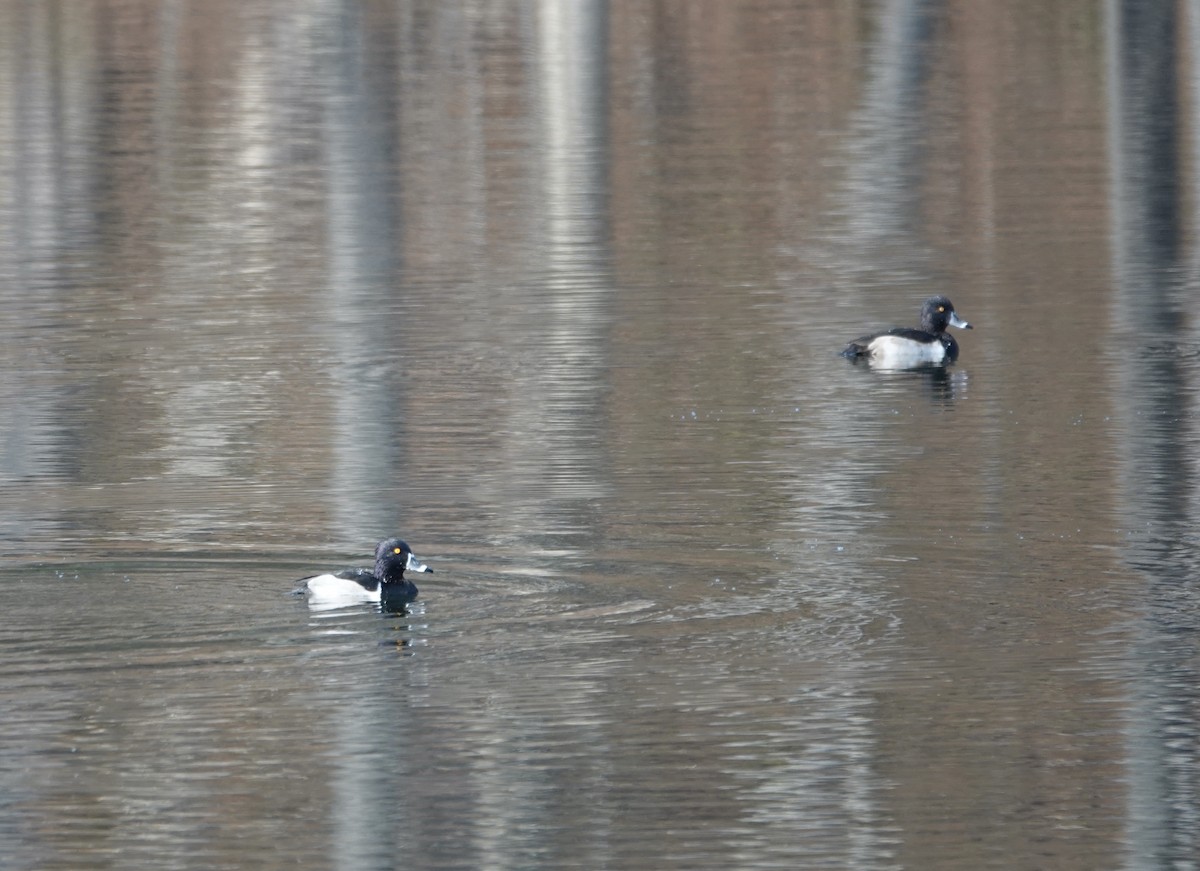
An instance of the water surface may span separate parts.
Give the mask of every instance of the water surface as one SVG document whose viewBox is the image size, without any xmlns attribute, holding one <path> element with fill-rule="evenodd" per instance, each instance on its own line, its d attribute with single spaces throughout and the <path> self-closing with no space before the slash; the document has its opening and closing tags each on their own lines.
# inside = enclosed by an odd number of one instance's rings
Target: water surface
<svg viewBox="0 0 1200 871">
<path fill-rule="evenodd" d="M 1194 868 L 1200 831 L 1195 490 L 1200 342 L 1196 339 L 1194 9 L 1133 4 L 730 3 L 172 4 L 0 4 L 0 821 L 5 868 Z M 287 593 L 302 574 L 367 562 L 376 540 L 396 533 L 436 570 L 408 612 L 313 608 Z M 945 292 L 975 326 L 950 369 L 883 374 L 838 358 L 841 343 L 872 328 L 914 322 L 922 298 Z"/>
</svg>

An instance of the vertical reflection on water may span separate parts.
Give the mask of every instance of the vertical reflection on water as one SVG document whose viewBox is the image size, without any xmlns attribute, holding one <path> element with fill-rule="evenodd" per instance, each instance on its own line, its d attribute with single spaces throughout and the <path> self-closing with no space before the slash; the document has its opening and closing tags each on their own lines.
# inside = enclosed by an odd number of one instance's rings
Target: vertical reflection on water
<svg viewBox="0 0 1200 871">
<path fill-rule="evenodd" d="M 1191 123 L 1181 123 L 1177 102 L 1176 5 L 1135 0 L 1110 0 L 1107 9 L 1112 190 L 1114 270 L 1117 280 L 1115 333 L 1127 336 L 1126 364 L 1119 366 L 1118 390 L 1127 423 L 1121 444 L 1126 524 L 1135 537 L 1125 557 L 1146 581 L 1144 615 L 1137 625 L 1137 648 L 1129 683 L 1130 709 L 1127 738 L 1129 758 L 1128 867 L 1191 866 L 1200 850 L 1200 669 L 1194 640 L 1200 627 L 1193 603 L 1197 553 L 1194 545 L 1195 513 L 1193 505 L 1195 438 L 1182 425 L 1188 418 L 1189 397 L 1197 392 L 1195 364 L 1182 362 L 1176 352 L 1184 338 L 1175 290 L 1183 186 L 1176 144 L 1185 127 L 1195 136 L 1196 106 Z M 1149 337 L 1147 353 L 1137 352 Z"/>
<path fill-rule="evenodd" d="M 537 200 L 546 206 L 537 239 L 545 269 L 533 291 L 544 299 L 542 322 L 533 326 L 539 345 L 514 352 L 530 365 L 521 367 L 505 432 L 510 433 L 508 484 L 517 508 L 510 520 L 515 528 L 529 530 L 571 527 L 561 514 L 565 502 L 589 499 L 605 491 L 598 475 L 600 446 L 594 414 L 598 413 L 607 360 L 605 339 L 611 296 L 608 268 L 605 129 L 607 33 L 605 3 L 593 0 L 570 4 L 544 2 L 537 7 L 535 87 L 539 121 Z"/>
<path fill-rule="evenodd" d="M 535 52 L 527 96 L 541 125 L 529 136 L 539 161 L 528 199 L 545 205 L 529 234 L 543 272 L 523 279 L 518 286 L 478 286 L 476 291 L 512 304 L 476 297 L 468 302 L 495 312 L 489 351 L 510 376 L 494 427 L 504 458 L 502 482 L 478 480 L 475 486 L 503 486 L 504 527 L 523 540 L 585 527 L 574 510 L 602 491 L 597 422 L 607 361 L 605 340 L 609 302 L 605 140 L 607 30 L 604 1 L 545 3 L 537 7 Z M 370 40 L 354 12 L 331 14 L 323 26 L 339 36 L 327 46 L 326 142 L 330 153 L 330 316 L 333 327 L 336 454 L 337 523 L 349 534 L 389 519 L 390 483 L 403 474 L 404 376 L 381 352 L 404 360 L 407 305 L 380 292 L 405 265 L 391 259 L 391 244 L 404 236 L 388 154 L 391 131 L 375 119 L 383 116 L 380 65 L 361 67 Z M 337 756 L 334 791 L 340 799 L 330 811 L 339 861 L 349 868 L 383 860 L 395 846 L 395 809 L 402 806 L 393 769 L 368 755 L 394 735 L 399 746 L 415 724 L 402 694 L 380 695 L 370 680 L 338 707 L 339 734 L 350 750 Z M 523 820 L 557 813 L 552 805 L 512 798 L 529 784 L 529 772 L 493 763 L 484 753 L 463 762 L 491 825 L 479 828 L 475 847 L 485 856 L 498 851 L 488 838 L 529 827 L 501 823 L 507 814 Z M 534 736 L 543 725 L 522 714 L 503 724 L 489 721 L 497 742 Z M 467 80 L 451 98 L 484 93 L 481 71 L 454 62 L 448 74 Z M 479 105 L 467 99 L 467 125 L 482 124 Z M 490 706 L 502 706 L 513 687 L 496 686 Z M 465 27 L 472 22 L 445 11 L 447 27 Z M 435 82 L 427 81 L 429 99 L 447 97 Z M 439 162 L 425 155 L 413 160 L 437 170 Z M 464 214 L 474 214 L 479 203 L 459 202 Z M 468 147 L 465 163 L 486 160 Z M 510 334 L 503 327 L 512 317 L 519 318 Z"/>
<path fill-rule="evenodd" d="M 892 453 L 910 450 L 884 435 L 895 425 L 886 415 L 856 415 L 854 439 L 846 439 L 845 405 L 832 402 L 811 402 L 805 411 L 818 429 L 806 437 L 804 463 L 791 456 L 779 462 L 790 491 L 792 520 L 781 529 L 789 534 L 771 543 L 771 551 L 787 558 L 791 567 L 780 588 L 787 597 L 812 603 L 810 621 L 822 629 L 803 638 L 805 651 L 822 651 L 832 691 L 805 699 L 820 710 L 805 715 L 838 723 L 837 737 L 792 760 L 774 776 L 764 777 L 764 788 L 784 797 L 794 819 L 816 819 L 833 802 L 846 825 L 845 856 L 852 867 L 884 867 L 894 857 L 896 824 L 887 801 L 887 778 L 881 767 L 879 700 L 872 675 L 879 659 L 866 654 L 863 638 L 894 640 L 899 622 L 896 598 L 884 585 L 867 542 L 876 540 L 868 530 L 887 516 L 871 486 Z M 921 0 L 890 0 L 882 5 L 876 39 L 869 47 L 863 98 L 845 148 L 847 178 L 839 194 L 839 238 L 829 246 L 827 267 L 835 276 L 852 277 L 846 283 L 849 295 L 862 291 L 864 273 L 893 282 L 899 273 L 916 269 L 923 250 L 913 232 L 918 225 L 924 143 L 920 132 L 927 121 L 923 108 L 930 6 Z M 953 399 L 951 376 L 944 370 L 938 373 L 910 373 L 873 382 L 876 399 L 893 395 L 906 401 L 924 387 L 947 402 Z M 818 396 L 829 387 L 820 381 L 805 385 L 804 396 Z M 843 552 L 845 542 L 857 541 L 853 556 Z"/>
<path fill-rule="evenodd" d="M 912 234 L 919 221 L 919 167 L 924 154 L 925 141 L 921 133 L 928 123 L 924 107 L 930 4 L 921 0 L 887 0 L 879 17 L 878 38 L 872 48 L 863 102 L 857 115 L 856 136 L 851 140 L 846 160 L 849 171 L 844 195 L 845 227 L 839 227 L 840 238 L 835 250 L 842 255 L 836 265 L 840 274 L 885 270 L 890 280 L 897 270 L 914 266 L 914 258 L 921 250 Z"/>
<path fill-rule="evenodd" d="M 396 791 L 396 772 L 380 756 L 392 735 L 398 753 L 402 752 L 410 721 L 405 712 L 398 710 L 397 694 L 381 694 L 372 692 L 372 696 L 359 698 L 357 703 L 337 706 L 335 710 L 335 734 L 338 744 L 332 755 L 332 777 L 333 853 L 334 867 L 352 869 L 389 867 L 387 860 L 393 849 L 397 810 L 402 806 L 401 797 Z M 374 681 L 367 681 L 364 685 L 374 687 Z"/>
<path fill-rule="evenodd" d="M 51 328 L 61 325 L 72 301 L 66 288 L 72 263 L 94 236 L 94 213 L 80 205 L 94 181 L 91 146 L 95 135 L 95 114 L 85 110 L 98 100 L 91 35 L 96 23 L 91 4 L 67 11 L 56 4 L 4 4 L 0 6 L 0 38 L 4 43 L 0 79 L 0 190 L 0 360 L 0 480 L 5 486 L 5 498 L 0 501 L 0 538 L 21 542 L 35 538 L 41 526 L 64 524 L 52 480 L 77 462 L 77 454 L 67 448 L 76 435 L 65 422 L 71 397 L 58 378 L 66 362 L 46 338 Z"/>
<path fill-rule="evenodd" d="M 543 312 L 539 323 L 518 322 L 519 333 L 535 337 L 534 345 L 511 349 L 519 364 L 510 401 L 504 405 L 506 516 L 504 521 L 514 538 L 546 542 L 546 536 L 591 528 L 585 513 L 590 500 L 603 493 L 598 418 L 608 362 L 606 337 L 612 292 L 608 268 L 608 228 L 606 128 L 608 35 L 605 0 L 564 3 L 547 0 L 536 5 L 535 63 L 531 84 L 539 121 L 535 147 L 539 157 L 535 198 L 546 210 L 533 238 L 545 270 L 531 290 L 543 303 L 524 309 Z M 532 783 L 520 766 L 505 763 L 501 748 L 534 740 L 562 718 L 518 701 L 519 685 L 497 691 L 488 725 L 495 733 L 472 763 L 468 774 L 484 824 L 473 829 L 479 857 L 521 854 L 519 839 L 564 812 L 540 786 Z M 594 729 L 589 746 L 590 758 L 603 768 L 610 729 Z M 557 686 L 555 702 L 565 711 L 588 710 L 588 702 L 561 696 L 568 684 Z M 555 539 L 550 547 L 587 546 L 577 538 Z"/>
<path fill-rule="evenodd" d="M 404 338 L 406 322 L 403 300 L 392 300 L 386 290 L 395 283 L 398 265 L 396 251 L 400 218 L 393 189 L 395 171 L 387 157 L 394 152 L 389 97 L 395 82 L 393 53 L 376 46 L 394 36 L 390 27 L 367 27 L 357 5 L 326 6 L 314 24 L 316 30 L 328 35 L 323 67 L 326 84 L 323 124 L 328 157 L 328 312 L 333 358 L 329 362 L 335 411 L 330 488 L 334 524 L 349 541 L 360 537 L 363 529 L 383 529 L 395 521 L 389 506 L 403 438 L 394 430 L 403 427 L 403 375 L 385 359 Z"/>
<path fill-rule="evenodd" d="M 602 206 L 606 193 L 606 88 L 607 4 L 594 0 L 573 5 L 544 0 L 538 6 L 538 76 L 543 152 L 542 190 L 546 209 L 546 240 L 556 276 L 564 280 L 573 274 L 585 280 L 593 278 L 590 267 L 597 259 L 606 240 Z"/>
<path fill-rule="evenodd" d="M 365 530 L 391 531 L 397 523 L 393 506 L 403 444 L 404 378 L 395 359 L 402 359 L 408 312 L 403 299 L 392 298 L 401 266 L 397 247 L 401 218 L 395 188 L 396 171 L 388 157 L 395 152 L 390 99 L 395 80 L 393 29 L 373 19 L 368 23 L 357 4 L 323 6 L 313 22 L 314 33 L 321 34 L 322 48 L 317 78 L 324 83 L 322 125 L 327 154 L 328 284 L 325 288 L 332 415 L 330 481 L 326 493 L 331 505 L 331 523 L 347 541 L 360 540 Z M 375 680 L 360 681 L 361 693 L 348 692 L 335 712 L 338 743 L 333 755 L 331 818 L 335 867 L 383 867 L 393 845 L 391 832 L 396 802 L 389 770 L 374 754 L 390 735 L 404 736 L 410 731 L 409 719 L 393 695 L 380 696 Z"/>
<path fill-rule="evenodd" d="M 6 78 L 12 77 L 0 90 L 4 116 L 16 119 L 23 134 L 5 149 L 7 159 L 20 168 L 19 172 L 5 173 L 4 203 L 23 219 L 5 223 L 6 237 L 12 241 L 14 251 L 47 252 L 58 237 L 58 208 L 63 204 L 60 187 L 63 139 L 59 134 L 54 111 L 63 79 L 57 74 L 59 47 L 57 39 L 59 32 L 48 16 L 38 14 L 32 6 L 6 4 L 3 8 L 5 35 L 25 35 L 24 44 L 7 46 L 6 54 L 15 61 L 4 70 Z M 5 257 L 14 266 L 39 262 L 35 252 L 34 258 Z"/>
</svg>

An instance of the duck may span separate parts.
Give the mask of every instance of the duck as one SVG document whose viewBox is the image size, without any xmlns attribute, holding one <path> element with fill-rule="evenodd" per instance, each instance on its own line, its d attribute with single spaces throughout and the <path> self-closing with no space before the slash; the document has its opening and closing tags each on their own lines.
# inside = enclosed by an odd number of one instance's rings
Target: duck
<svg viewBox="0 0 1200 871">
<path fill-rule="evenodd" d="M 864 336 L 848 343 L 841 355 L 854 360 L 865 359 L 873 368 L 890 369 L 906 369 L 927 366 L 939 366 L 954 362 L 959 355 L 959 347 L 955 339 L 945 331 L 949 325 L 966 331 L 974 328 L 958 315 L 953 304 L 946 296 L 936 295 L 925 300 L 921 307 L 921 328 L 894 328 L 885 332 Z"/>
<path fill-rule="evenodd" d="M 405 571 L 420 573 L 433 573 L 432 569 L 417 558 L 407 543 L 397 536 L 380 541 L 375 550 L 375 564 L 373 570 L 359 568 L 315 575 L 299 579 L 294 593 L 308 596 L 310 604 L 335 605 L 374 602 L 394 605 L 408 603 L 415 599 L 419 592 L 417 586 L 405 577 Z"/>
</svg>

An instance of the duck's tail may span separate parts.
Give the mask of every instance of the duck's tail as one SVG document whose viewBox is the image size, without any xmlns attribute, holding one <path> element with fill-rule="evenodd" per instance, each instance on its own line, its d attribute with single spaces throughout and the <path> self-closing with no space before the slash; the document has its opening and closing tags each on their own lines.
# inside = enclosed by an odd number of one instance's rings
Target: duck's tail
<svg viewBox="0 0 1200 871">
<path fill-rule="evenodd" d="M 852 341 L 842 350 L 840 355 L 849 359 L 856 359 L 866 356 L 868 352 L 868 347 L 867 340 L 862 339 Z"/>
</svg>

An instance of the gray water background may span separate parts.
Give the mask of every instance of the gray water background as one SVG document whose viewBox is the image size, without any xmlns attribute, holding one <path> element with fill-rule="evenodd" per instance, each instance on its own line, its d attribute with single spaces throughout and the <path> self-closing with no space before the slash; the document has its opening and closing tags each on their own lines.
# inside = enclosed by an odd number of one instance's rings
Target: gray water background
<svg viewBox="0 0 1200 871">
<path fill-rule="evenodd" d="M 1196 239 L 1200 3 L 664 2 L 0 2 L 0 866 L 6 869 L 340 868 L 883 869 L 1197 868 L 1200 845 L 1200 620 L 1197 509 L 1200 288 Z M 399 532 L 434 569 L 409 613 L 311 608 L 286 593 L 301 574 L 367 562 L 376 540 Z M 888 375 L 848 364 L 836 351 L 869 328 L 914 323 L 921 299 L 946 292 L 975 327 L 949 370 Z"/>
</svg>

